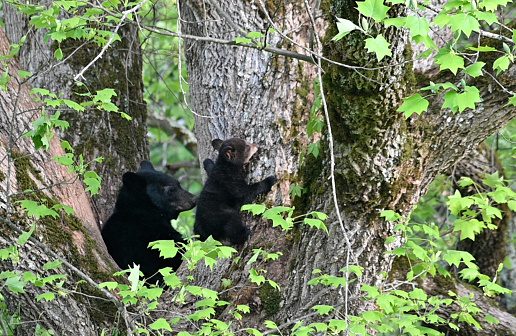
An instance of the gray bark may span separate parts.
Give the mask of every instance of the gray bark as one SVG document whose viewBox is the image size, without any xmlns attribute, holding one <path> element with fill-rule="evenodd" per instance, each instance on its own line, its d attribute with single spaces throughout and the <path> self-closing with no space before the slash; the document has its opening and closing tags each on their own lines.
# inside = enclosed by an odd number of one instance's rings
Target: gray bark
<svg viewBox="0 0 516 336">
<path fill-rule="evenodd" d="M 94 109 L 81 113 L 64 109 L 60 118 L 70 123 L 70 129 L 60 133 L 61 138 L 70 142 L 77 153 L 83 153 L 86 162 L 98 157 L 104 157 L 104 162 L 100 164 L 94 162 L 91 167 L 102 177 L 103 187 L 99 195 L 93 198 L 94 209 L 100 226 L 112 212 L 123 172 L 139 170 L 139 161 L 149 158 L 148 140 L 146 129 L 147 110 L 143 99 L 142 68 L 141 52 L 138 35 L 138 28 L 132 25 L 123 25 L 118 32 L 122 41 L 113 43 L 104 56 L 95 63 L 79 80 L 85 84 L 92 93 L 105 88 L 114 88 L 117 96 L 112 99 L 119 109 L 132 117 L 132 121 L 127 121 L 118 114 Z M 22 68 L 36 76 L 31 82 L 32 87 L 47 89 L 65 98 L 80 102 L 85 99 L 74 94 L 85 91 L 76 85 L 74 78 L 102 49 L 94 42 L 86 43 L 82 40 L 67 39 L 61 46 L 64 56 L 64 61 L 59 61 L 54 58 L 53 54 L 58 44 L 53 42 L 44 43 L 46 31 L 42 29 L 30 29 L 29 18 L 11 5 L 5 4 L 3 10 L 6 25 L 5 29 L 11 43 L 17 43 L 23 35 L 27 35 L 27 39 L 20 51 L 19 58 Z M 44 0 L 36 3 L 48 6 L 52 1 Z"/>
<path fill-rule="evenodd" d="M 85 275 L 88 272 L 96 271 L 95 281 L 99 281 L 101 273 L 107 279 L 107 275 L 112 273 L 111 261 L 103 244 L 89 244 L 102 240 L 92 208 L 91 200 L 80 183 L 62 166 L 53 161 L 52 157 L 65 155 L 56 137 L 51 140 L 51 147 L 47 152 L 35 151 L 31 138 L 21 136 L 33 128 L 31 124 L 42 112 L 29 93 L 31 87 L 24 83 L 15 75 L 21 67 L 11 59 L 8 64 L 11 79 L 7 91 L 0 91 L 0 139 L 0 170 L 2 174 L 0 181 L 0 248 L 5 248 L 9 245 L 15 245 L 21 230 L 28 231 L 33 223 L 37 226 L 31 240 L 25 245 L 19 247 L 20 262 L 12 264 L 10 260 L 0 262 L 2 270 L 29 272 L 43 276 L 65 273 L 72 282 L 67 282 L 63 288 L 71 291 L 65 296 L 56 296 L 55 300 L 48 302 L 44 300 L 37 302 L 34 297 L 49 290 L 31 285 L 26 286 L 24 294 L 15 294 L 2 285 L 2 292 L 10 309 L 10 313 L 19 312 L 23 322 L 17 329 L 17 335 L 33 335 L 36 324 L 60 334 L 94 335 L 99 334 L 102 328 L 109 325 L 113 321 L 94 319 L 95 307 L 104 303 L 106 297 L 113 302 L 108 305 L 114 308 L 115 297 L 107 292 L 101 293 L 90 285 L 94 283 L 91 275 Z M 73 223 L 59 220 L 53 220 L 48 217 L 37 219 L 28 216 L 14 203 L 29 187 L 42 190 L 24 194 L 24 198 L 35 199 L 43 203 L 45 199 L 70 206 L 76 210 L 75 216 L 62 217 L 75 220 Z M 57 270 L 45 271 L 43 266 L 47 261 L 71 260 L 77 267 L 64 265 Z M 4 32 L 0 29 L 0 54 L 7 55 L 9 44 Z M 81 286 L 75 287 L 69 286 L 79 279 L 88 281 Z M 90 293 L 94 296 L 82 296 Z"/>
<path fill-rule="evenodd" d="M 317 70 L 314 66 L 251 49 L 214 45 L 204 42 L 186 41 L 185 46 L 191 89 L 191 109 L 197 113 L 196 124 L 200 160 L 215 156 L 209 144 L 212 138 L 242 137 L 265 148 L 259 160 L 250 167 L 250 180 L 257 180 L 276 172 L 280 179 L 279 187 L 267 198 L 277 204 L 292 204 L 287 192 L 291 183 L 301 181 L 308 192 L 296 206 L 302 211 L 319 210 L 331 215 L 326 223 L 330 233 L 298 226 L 290 234 L 271 228 L 269 223 L 247 219 L 252 231 L 250 240 L 241 251 L 242 261 L 230 269 L 226 262 L 212 278 L 201 271 L 197 275 L 200 283 L 210 283 L 214 289 L 220 286 L 220 277 L 230 277 L 238 289 L 229 295 L 233 302 L 249 304 L 253 308 L 250 326 L 259 325 L 265 317 L 270 318 L 260 290 L 246 283 L 248 268 L 245 263 L 254 247 L 284 252 L 279 260 L 260 266 L 267 270 L 267 276 L 281 285 L 279 310 L 271 317 L 277 322 L 286 326 L 311 313 L 314 304 L 330 304 L 340 308 L 334 314 L 350 313 L 357 314 L 368 309 L 369 304 L 359 300 L 359 283 L 382 286 L 381 273 L 391 270 L 391 259 L 383 253 L 397 246 L 398 242 L 385 247 L 385 239 L 394 234 L 392 225 L 379 217 L 379 210 L 387 208 L 407 216 L 436 176 L 475 149 L 478 144 L 516 115 L 514 107 L 498 108 L 507 102 L 508 96 L 488 78 L 476 83 L 480 88 L 484 100 L 477 110 L 467 110 L 455 115 L 440 108 L 439 97 L 433 101 L 428 113 L 407 120 L 396 110 L 416 85 L 426 85 L 427 81 L 416 83 L 410 63 L 401 63 L 411 57 L 406 33 L 390 28 L 384 34 L 392 45 L 393 58 L 378 65 L 353 34 L 339 43 L 330 42 L 337 30 L 330 23 L 324 42 L 324 56 L 348 64 L 367 64 L 370 68 L 390 64 L 403 64 L 372 71 L 353 71 L 325 63 L 325 84 L 333 133 L 338 204 L 343 222 L 339 223 L 330 182 L 330 160 L 327 129 L 322 135 L 323 147 L 320 159 L 309 161 L 301 170 L 298 165 L 300 152 L 307 144 L 304 131 L 307 116 L 313 97 L 303 95 L 303 88 L 310 88 Z M 200 7 L 193 0 L 182 3 L 183 33 L 226 39 L 238 37 L 239 31 L 265 31 L 267 14 L 271 16 L 275 8 L 268 8 L 266 14 L 260 5 L 219 1 Z M 276 12 L 275 22 L 279 22 L 295 41 L 309 48 L 309 18 L 303 6 L 287 5 Z M 338 271 L 348 264 L 349 253 L 349 264 L 364 266 L 364 275 L 350 286 L 347 295 L 344 290 L 307 285 L 315 268 L 332 275 L 345 275 Z M 352 2 L 334 1 L 326 12 L 331 17 L 356 18 Z M 502 81 L 513 91 L 513 68 L 502 76 Z M 267 41 L 274 47 L 282 47 L 305 51 L 272 38 Z M 222 14 L 216 7 L 225 8 Z M 324 28 L 328 22 L 319 22 Z"/>
</svg>

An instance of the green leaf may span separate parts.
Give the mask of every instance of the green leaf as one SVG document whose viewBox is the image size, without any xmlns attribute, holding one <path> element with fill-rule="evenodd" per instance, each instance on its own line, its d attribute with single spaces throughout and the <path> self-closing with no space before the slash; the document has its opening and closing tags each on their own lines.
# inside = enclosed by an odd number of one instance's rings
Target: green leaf
<svg viewBox="0 0 516 336">
<path fill-rule="evenodd" d="M 58 211 L 62 209 L 68 214 L 70 215 L 74 215 L 75 213 L 74 209 L 69 206 L 62 204 L 58 204 L 54 206 L 53 205 L 53 209 L 57 210 Z"/>
<path fill-rule="evenodd" d="M 452 15 L 448 14 L 449 18 L 449 22 L 452 28 L 452 32 L 461 31 L 468 37 L 471 35 L 472 31 L 479 32 L 480 26 L 478 20 L 468 13 L 460 13 L 456 15 Z"/>
<path fill-rule="evenodd" d="M 27 242 L 34 231 L 35 229 L 35 224 L 32 224 L 31 229 L 27 232 L 24 231 L 19 237 L 17 242 L 19 243 L 17 244 L 23 245 Z"/>
<path fill-rule="evenodd" d="M 511 210 L 512 211 L 516 211 L 516 201 L 512 200 L 510 201 L 508 201 L 507 204 Z"/>
<path fill-rule="evenodd" d="M 23 277 L 23 279 L 27 282 L 35 282 L 37 280 L 37 276 L 31 272 L 24 272 Z"/>
<path fill-rule="evenodd" d="M 404 26 L 405 25 L 408 18 L 406 17 L 398 17 L 394 18 L 389 18 L 384 20 L 384 24 L 386 28 L 391 27 L 389 26 L 394 26 L 398 28 L 400 28 Z"/>
<path fill-rule="evenodd" d="M 460 187 L 464 188 L 468 186 L 473 185 L 475 184 L 473 180 L 471 178 L 462 176 L 458 183 Z"/>
<path fill-rule="evenodd" d="M 250 280 L 258 285 L 260 285 L 264 283 L 266 279 L 265 278 L 264 276 L 259 275 L 257 271 L 253 268 L 249 271 L 249 274 Z"/>
<path fill-rule="evenodd" d="M 251 328 L 247 328 L 246 331 L 248 333 L 251 335 L 256 336 L 263 336 L 263 334 L 259 331 L 257 329 Z"/>
<path fill-rule="evenodd" d="M 26 284 L 26 282 L 22 280 L 20 275 L 18 275 L 11 277 L 7 278 L 7 279 L 4 284 L 7 285 L 10 290 L 15 293 L 25 293 L 24 288 Z"/>
<path fill-rule="evenodd" d="M 427 110 L 430 102 L 419 94 L 415 94 L 407 98 L 404 98 L 404 103 L 399 107 L 397 111 L 401 112 L 405 112 L 406 118 L 409 118 L 412 114 L 416 113 L 420 115 L 423 112 Z"/>
<path fill-rule="evenodd" d="M 487 22 L 489 24 L 487 25 L 492 25 L 494 23 L 498 23 L 498 20 L 496 14 L 491 12 L 477 11 L 476 11 L 473 13 L 478 20 L 482 20 Z"/>
<path fill-rule="evenodd" d="M 417 288 L 410 292 L 409 293 L 409 297 L 413 299 L 418 300 L 426 301 L 428 300 L 428 296 L 427 295 L 422 289 L 418 288 Z"/>
<path fill-rule="evenodd" d="M 486 215 L 490 217 L 494 216 L 500 219 L 502 218 L 502 214 L 501 210 L 495 207 L 491 206 L 490 206 L 485 209 Z"/>
<path fill-rule="evenodd" d="M 474 241 L 475 239 L 475 235 L 479 233 L 486 227 L 485 223 L 474 218 L 468 221 L 461 219 L 456 219 L 454 227 L 454 232 L 460 231 L 461 232 L 460 236 L 460 240 L 464 240 L 464 239 L 468 238 Z"/>
<path fill-rule="evenodd" d="M 315 211 L 311 211 L 309 214 L 314 217 L 322 220 L 326 220 L 328 217 L 328 215 L 324 213 Z"/>
<path fill-rule="evenodd" d="M 57 48 L 54 53 L 54 57 L 58 60 L 62 60 L 63 59 L 63 55 L 62 50 L 61 48 Z"/>
<path fill-rule="evenodd" d="M 493 69 L 496 70 L 498 70 L 497 73 L 498 74 L 503 71 L 507 70 L 511 63 L 509 57 L 505 56 L 503 56 L 494 61 L 493 65 Z"/>
<path fill-rule="evenodd" d="M 77 103 L 71 100 L 63 99 L 63 103 L 69 107 L 77 111 L 81 112 L 85 111 L 85 108 Z"/>
<path fill-rule="evenodd" d="M 479 93 L 479 90 L 475 87 L 465 86 L 465 92 L 461 93 L 456 96 L 454 100 L 454 104 L 458 107 L 459 113 L 463 112 L 466 108 L 475 109 L 476 107 L 476 103 L 480 102 L 481 100 Z"/>
<path fill-rule="evenodd" d="M 265 324 L 267 328 L 272 329 L 277 329 L 277 326 L 273 321 L 267 320 L 263 323 Z"/>
<path fill-rule="evenodd" d="M 332 41 L 337 41 L 341 39 L 352 31 L 357 29 L 361 31 L 361 28 L 349 20 L 340 18 L 337 18 L 337 23 L 336 23 L 338 30 L 338 34 L 332 38 Z"/>
<path fill-rule="evenodd" d="M 39 302 L 43 299 L 47 301 L 47 302 L 51 301 L 55 298 L 55 294 L 50 292 L 45 293 L 41 294 L 36 297 L 37 302 Z"/>
<path fill-rule="evenodd" d="M 470 206 L 474 204 L 473 200 L 467 197 L 463 198 L 460 193 L 457 189 L 454 194 L 455 195 L 449 196 L 448 202 L 447 200 L 446 204 L 447 203 L 452 214 L 457 215 L 459 215 L 460 212 L 464 210 L 469 209 Z"/>
<path fill-rule="evenodd" d="M 367 38 L 365 41 L 366 48 L 368 49 L 368 52 L 372 52 L 376 53 L 377 59 L 379 61 L 380 61 L 386 56 L 392 56 L 392 54 L 389 48 L 391 44 L 387 42 L 383 36 L 384 35 L 379 35 L 375 37 L 377 38 Z"/>
<path fill-rule="evenodd" d="M 120 115 L 125 119 L 131 121 L 132 119 L 132 117 L 126 113 L 124 112 L 120 112 Z"/>
<path fill-rule="evenodd" d="M 457 91 L 451 90 L 445 93 L 444 102 L 442 106 L 443 110 L 445 108 L 450 108 L 454 114 L 455 112 L 456 114 L 458 108 L 455 102 L 455 100 L 458 95 Z"/>
<path fill-rule="evenodd" d="M 310 143 L 308 146 L 308 154 L 312 154 L 316 159 L 318 157 L 321 147 L 321 143 L 322 142 L 318 141 L 315 143 Z"/>
<path fill-rule="evenodd" d="M 499 320 L 492 316 L 488 314 L 485 314 L 486 321 L 490 324 L 498 324 L 499 322 Z"/>
<path fill-rule="evenodd" d="M 325 315 L 334 310 L 334 308 L 333 306 L 325 305 L 317 305 L 313 307 L 312 308 L 312 309 L 317 310 L 318 314 L 321 315 Z"/>
<path fill-rule="evenodd" d="M 435 57 L 435 63 L 440 65 L 440 70 L 442 71 L 448 68 L 455 76 L 459 68 L 464 68 L 464 60 L 461 56 L 456 55 L 454 51 L 448 48 L 442 48 L 439 52 Z"/>
<path fill-rule="evenodd" d="M 367 0 L 365 1 L 357 2 L 357 8 L 360 13 L 365 16 L 373 18 L 377 22 L 381 21 L 387 18 L 387 13 L 390 7 L 384 5 L 384 0 Z"/>
<path fill-rule="evenodd" d="M 237 44 L 249 44 L 253 41 L 252 40 L 248 38 L 238 37 L 234 39 Z"/>
<path fill-rule="evenodd" d="M 427 36 L 429 31 L 430 31 L 430 26 L 427 19 L 424 17 L 414 16 L 410 16 L 406 18 L 405 27 L 409 29 L 410 29 L 411 37 L 420 36 Z"/>
<path fill-rule="evenodd" d="M 261 204 L 246 204 L 241 207 L 242 212 L 243 211 L 247 211 L 252 212 L 253 215 L 257 215 L 261 214 L 266 210 L 266 206 L 265 206 Z"/>
<path fill-rule="evenodd" d="M 328 230 L 325 224 L 321 220 L 317 219 L 309 218 L 305 218 L 304 221 L 305 224 L 307 224 L 311 227 L 315 227 L 324 231 L 328 234 Z"/>
<path fill-rule="evenodd" d="M 103 282 L 98 285 L 100 289 L 105 287 L 109 290 L 113 290 L 117 288 L 118 286 L 118 282 Z"/>
<path fill-rule="evenodd" d="M 43 265 L 43 268 L 46 270 L 51 270 L 55 269 L 59 267 L 63 264 L 63 262 L 59 260 L 56 260 L 52 262 L 48 262 Z"/>
<path fill-rule="evenodd" d="M 266 36 L 263 33 L 259 32 L 251 32 L 247 34 L 247 37 L 252 38 L 263 38 Z"/>
<path fill-rule="evenodd" d="M 463 72 L 475 78 L 482 75 L 482 69 L 483 67 L 486 63 L 479 61 L 469 66 L 465 69 L 464 68 Z"/>
<path fill-rule="evenodd" d="M 479 286 L 484 287 L 485 287 L 490 291 L 496 294 L 496 295 L 503 294 L 507 294 L 511 295 L 512 291 L 488 280 L 484 280 L 483 279 L 479 280 Z"/>
<path fill-rule="evenodd" d="M 299 197 L 301 196 L 303 192 L 303 188 L 302 186 L 295 183 L 292 183 L 290 187 L 289 194 L 293 197 L 291 198 Z"/>
<path fill-rule="evenodd" d="M 377 311 L 367 311 L 360 314 L 360 316 L 366 321 L 369 323 L 372 323 L 381 321 L 383 317 L 383 315 L 381 312 Z"/>
<path fill-rule="evenodd" d="M 402 218 L 402 216 L 394 211 L 392 210 L 385 210 L 380 213 L 380 216 L 385 218 L 385 220 L 390 221 L 397 221 Z"/>
<path fill-rule="evenodd" d="M 150 328 L 154 330 L 162 330 L 164 329 L 172 332 L 173 331 L 170 325 L 167 321 L 167 320 L 163 318 L 160 318 L 153 323 L 149 325 Z"/>
<path fill-rule="evenodd" d="M 70 156 L 60 156 L 51 158 L 61 165 L 66 166 L 70 166 L 74 163 L 73 158 L 69 157 Z M 73 155 L 71 156 L 73 157 Z"/>
<path fill-rule="evenodd" d="M 168 258 L 172 258 L 176 256 L 179 250 L 179 249 L 175 244 L 174 240 L 157 240 L 159 241 L 150 242 L 149 245 L 152 249 L 159 249 L 160 253 L 160 257 Z"/>
<path fill-rule="evenodd" d="M 481 46 L 477 47 L 469 47 L 470 50 L 478 51 L 482 52 L 486 52 L 497 51 L 497 49 L 493 47 L 489 46 Z"/>
<path fill-rule="evenodd" d="M 38 219 L 42 217 L 49 216 L 53 216 L 51 217 L 56 218 L 59 216 L 58 213 L 51 209 L 50 209 L 44 205 L 38 205 L 38 203 L 34 201 L 26 200 L 22 200 L 20 201 L 15 202 L 17 203 L 21 203 L 22 204 L 22 208 L 28 212 L 26 213 L 30 216 L 34 216 Z"/>
<path fill-rule="evenodd" d="M 348 327 L 346 322 L 345 320 L 335 319 L 331 319 L 328 325 L 335 333 L 343 333 L 347 328 Z"/>
<path fill-rule="evenodd" d="M 479 3 L 479 8 L 483 8 L 489 11 L 493 12 L 497 10 L 498 6 L 500 6 L 505 7 L 510 0 L 483 0 L 483 1 Z"/>
<path fill-rule="evenodd" d="M 30 77 L 32 74 L 29 72 L 21 70 L 18 70 L 18 76 L 22 79 L 24 79 Z"/>
<path fill-rule="evenodd" d="M 312 323 L 308 326 L 311 327 L 315 327 L 318 332 L 323 332 L 328 330 L 328 326 L 324 323 Z"/>
<path fill-rule="evenodd" d="M 237 305 L 236 309 L 244 313 L 249 313 L 250 311 L 250 309 L 248 305 Z"/>
<path fill-rule="evenodd" d="M 84 183 L 88 186 L 85 190 L 90 192 L 92 196 L 98 193 L 101 187 L 101 177 L 93 171 L 89 171 L 84 174 Z"/>
<path fill-rule="evenodd" d="M 362 291 L 367 292 L 369 297 L 373 299 L 374 299 L 380 295 L 379 290 L 377 286 L 370 286 L 366 284 L 362 284 L 361 289 Z"/>
</svg>

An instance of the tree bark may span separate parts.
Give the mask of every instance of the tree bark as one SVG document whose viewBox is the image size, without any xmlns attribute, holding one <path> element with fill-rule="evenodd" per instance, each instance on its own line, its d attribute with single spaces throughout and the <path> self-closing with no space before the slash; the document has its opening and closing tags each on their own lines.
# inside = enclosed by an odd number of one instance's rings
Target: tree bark
<svg viewBox="0 0 516 336">
<path fill-rule="evenodd" d="M 200 160 L 215 156 L 209 145 L 212 138 L 241 137 L 261 145 L 263 150 L 258 161 L 250 166 L 250 180 L 255 181 L 276 172 L 280 179 L 279 187 L 267 198 L 277 204 L 294 204 L 300 212 L 323 211 L 330 216 L 326 222 L 330 234 L 301 226 L 288 233 L 271 228 L 269 223 L 247 219 L 252 231 L 250 241 L 242 248 L 237 268 L 225 262 L 215 274 L 198 273 L 199 282 L 219 289 L 221 277 L 232 279 L 237 289 L 228 296 L 235 302 L 252 306 L 250 325 L 258 325 L 266 318 L 288 325 L 310 314 L 314 304 L 327 304 L 339 307 L 334 314 L 357 314 L 368 309 L 370 304 L 356 299 L 361 296 L 358 284 L 382 285 L 381 272 L 390 272 L 392 259 L 384 254 L 398 245 L 399 241 L 387 246 L 384 239 L 394 234 L 393 225 L 379 217 L 379 210 L 390 209 L 407 216 L 436 176 L 467 155 L 481 142 L 516 115 L 514 107 L 498 108 L 507 103 L 508 96 L 488 77 L 475 81 L 484 100 L 477 110 L 468 110 L 456 115 L 440 108 L 439 96 L 432 102 L 428 112 L 407 120 L 396 110 L 416 85 L 411 63 L 406 63 L 412 56 L 406 32 L 390 28 L 383 33 L 391 44 L 392 58 L 379 64 L 365 49 L 361 37 L 352 33 L 338 43 L 330 40 L 337 32 L 332 20 L 319 18 L 317 32 L 326 30 L 323 55 L 339 63 L 365 65 L 371 68 L 397 63 L 375 71 L 353 70 L 324 62 L 324 82 L 330 119 L 322 135 L 323 146 L 319 158 L 306 158 L 303 166 L 298 166 L 301 152 L 311 140 L 306 138 L 306 124 L 313 98 L 309 93 L 318 69 L 312 65 L 251 49 L 217 45 L 196 41 L 184 41 L 191 88 L 191 109 L 196 112 L 196 135 L 198 139 Z M 216 38 L 233 39 L 241 32 L 264 31 L 270 26 L 266 18 L 271 17 L 293 40 L 306 47 L 310 47 L 310 19 L 303 5 L 282 5 L 278 8 L 271 4 L 238 2 L 210 1 L 203 8 L 196 1 L 182 1 L 183 33 Z M 245 265 L 255 247 L 284 253 L 279 259 L 260 266 L 267 271 L 267 276 L 280 284 L 283 291 L 266 296 L 264 288 L 256 288 L 246 283 L 249 266 Z M 349 291 L 307 284 L 316 269 L 329 274 L 343 276 L 341 269 L 348 265 L 359 265 L 365 268 L 363 276 L 349 286 Z M 352 1 L 332 1 L 330 7 L 322 7 L 327 18 L 340 17 L 356 22 L 357 14 Z M 267 42 L 276 47 L 307 54 L 305 50 L 269 35 Z M 288 191 L 292 182 L 303 184 L 305 192 L 301 200 L 291 201 Z M 332 190 L 330 140 L 334 142 L 336 189 Z M 499 78 L 512 91 L 515 68 L 511 68 Z M 426 85 L 428 80 L 438 81 L 433 72 L 428 72 L 417 84 Z M 403 15 L 401 7 L 394 7 L 390 15 Z M 335 195 L 337 199 L 338 210 L 333 201 Z"/>
<path fill-rule="evenodd" d="M 29 284 L 25 289 L 25 293 L 15 294 L 2 285 L 2 293 L 5 297 L 11 313 L 18 311 L 24 323 L 17 328 L 16 335 L 33 335 L 36 324 L 60 334 L 76 334 L 87 335 L 100 334 L 103 327 L 113 326 L 113 319 L 106 318 L 110 313 L 115 316 L 117 300 L 108 291 L 101 291 L 94 287 L 96 281 L 109 279 L 114 270 L 106 248 L 97 242 L 102 241 L 90 198 L 85 192 L 81 183 L 62 166 L 50 158 L 65 155 L 58 140 L 55 136 L 48 151 L 36 151 L 31 139 L 22 135 L 32 129 L 31 123 L 41 114 L 41 107 L 34 102 L 34 96 L 29 93 L 31 87 L 15 75 L 21 68 L 15 61 L 9 60 L 8 66 L 10 77 L 7 91 L 0 90 L 0 139 L 0 164 L 2 175 L 0 179 L 0 247 L 5 248 L 10 245 L 15 245 L 22 230 L 28 231 L 33 224 L 37 227 L 30 241 L 25 245 L 19 246 L 20 262 L 1 261 L 1 269 L 22 272 L 30 272 L 44 276 L 64 274 L 73 281 L 74 287 L 70 287 L 70 281 L 62 288 L 68 293 L 48 302 L 35 300 L 36 296 L 49 290 Z M 56 204 L 65 204 L 75 209 L 75 216 L 62 213 L 60 218 L 45 217 L 38 220 L 26 215 L 15 202 L 21 198 L 41 202 L 50 207 Z M 0 54 L 8 55 L 9 43 L 4 33 L 0 29 Z M 56 270 L 46 271 L 43 266 L 47 261 L 64 260 L 65 264 Z M 86 280 L 82 285 L 74 285 L 77 280 Z M 105 309 L 106 315 L 98 314 L 99 309 Z M 106 299 L 113 301 L 106 304 Z"/>
<path fill-rule="evenodd" d="M 123 25 L 118 32 L 122 40 L 113 43 L 103 56 L 86 71 L 80 80 L 92 93 L 107 88 L 113 88 L 116 93 L 113 102 L 119 109 L 132 117 L 132 122 L 122 118 L 120 114 L 92 108 L 83 113 L 63 108 L 61 119 L 68 121 L 70 125 L 69 129 L 60 133 L 60 137 L 69 142 L 77 154 L 83 154 L 86 163 L 101 156 L 105 160 L 100 164 L 93 162 L 91 166 L 102 178 L 102 190 L 92 198 L 99 228 L 113 210 L 117 192 L 124 172 L 138 170 L 140 161 L 149 159 L 149 152 L 146 123 L 147 111 L 143 95 L 142 72 L 142 60 L 137 27 L 133 25 Z M 42 29 L 30 29 L 29 18 L 11 5 L 7 3 L 3 9 L 7 35 L 12 43 L 17 43 L 26 34 L 26 41 L 20 51 L 19 56 L 20 63 L 23 69 L 35 75 L 31 83 L 32 87 L 48 89 L 64 98 L 80 102 L 86 99 L 76 94 L 85 92 L 83 87 L 77 86 L 74 78 L 103 49 L 93 42 L 86 43 L 81 39 L 66 39 L 61 46 L 63 53 L 63 61 L 59 61 L 53 57 L 54 51 L 58 47 L 56 42 L 44 42 L 46 31 Z M 33 2 L 39 5 L 50 6 L 54 3 L 49 0 Z"/>
</svg>

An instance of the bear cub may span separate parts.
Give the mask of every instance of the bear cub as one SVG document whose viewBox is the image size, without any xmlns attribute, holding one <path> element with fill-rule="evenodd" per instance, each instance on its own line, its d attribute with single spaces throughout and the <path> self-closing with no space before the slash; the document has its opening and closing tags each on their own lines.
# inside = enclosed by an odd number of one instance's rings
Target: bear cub
<svg viewBox="0 0 516 336">
<path fill-rule="evenodd" d="M 158 240 L 173 240 L 177 242 L 184 242 L 182 236 L 171 225 L 171 220 L 176 219 L 180 212 L 192 209 L 196 203 L 196 197 L 183 189 L 177 180 L 166 174 L 156 171 L 151 163 L 147 161 L 141 161 L 141 170 L 136 173 L 126 172 L 123 176 L 123 183 L 117 198 L 114 211 L 104 225 L 101 232 L 108 251 L 120 268 L 125 269 L 134 264 L 139 264 L 142 272 L 150 283 L 163 282 L 162 275 L 156 272 L 161 268 L 171 267 L 175 270 L 180 266 L 182 259 L 179 253 L 173 258 L 165 259 L 159 256 L 159 250 L 148 248 L 149 243 Z"/>
<path fill-rule="evenodd" d="M 244 167 L 258 150 L 258 146 L 237 138 L 233 138 L 225 140 L 216 139 L 212 141 L 212 145 L 219 153 L 215 163 L 208 158 L 202 163 L 208 175 L 208 178 L 202 190 L 197 203 L 197 210 L 194 231 L 204 241 L 211 235 L 215 240 L 229 239 L 231 244 L 240 244 L 246 241 L 250 233 L 249 228 L 243 224 L 240 214 L 241 206 L 252 202 L 260 195 L 268 193 L 277 181 L 276 176 L 270 176 L 260 182 L 248 185 L 245 179 Z"/>
</svg>

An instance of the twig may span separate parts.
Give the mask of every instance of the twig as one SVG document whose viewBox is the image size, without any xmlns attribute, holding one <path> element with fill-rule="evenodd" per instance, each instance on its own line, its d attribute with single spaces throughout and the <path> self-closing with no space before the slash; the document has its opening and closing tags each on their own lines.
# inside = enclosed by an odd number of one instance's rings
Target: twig
<svg viewBox="0 0 516 336">
<path fill-rule="evenodd" d="M 208 0 L 209 3 L 216 9 L 217 13 L 223 17 L 228 25 L 232 27 L 240 36 L 244 37 L 247 35 L 245 31 L 239 28 L 227 13 L 223 10 L 221 8 L 215 0 Z"/>
</svg>

